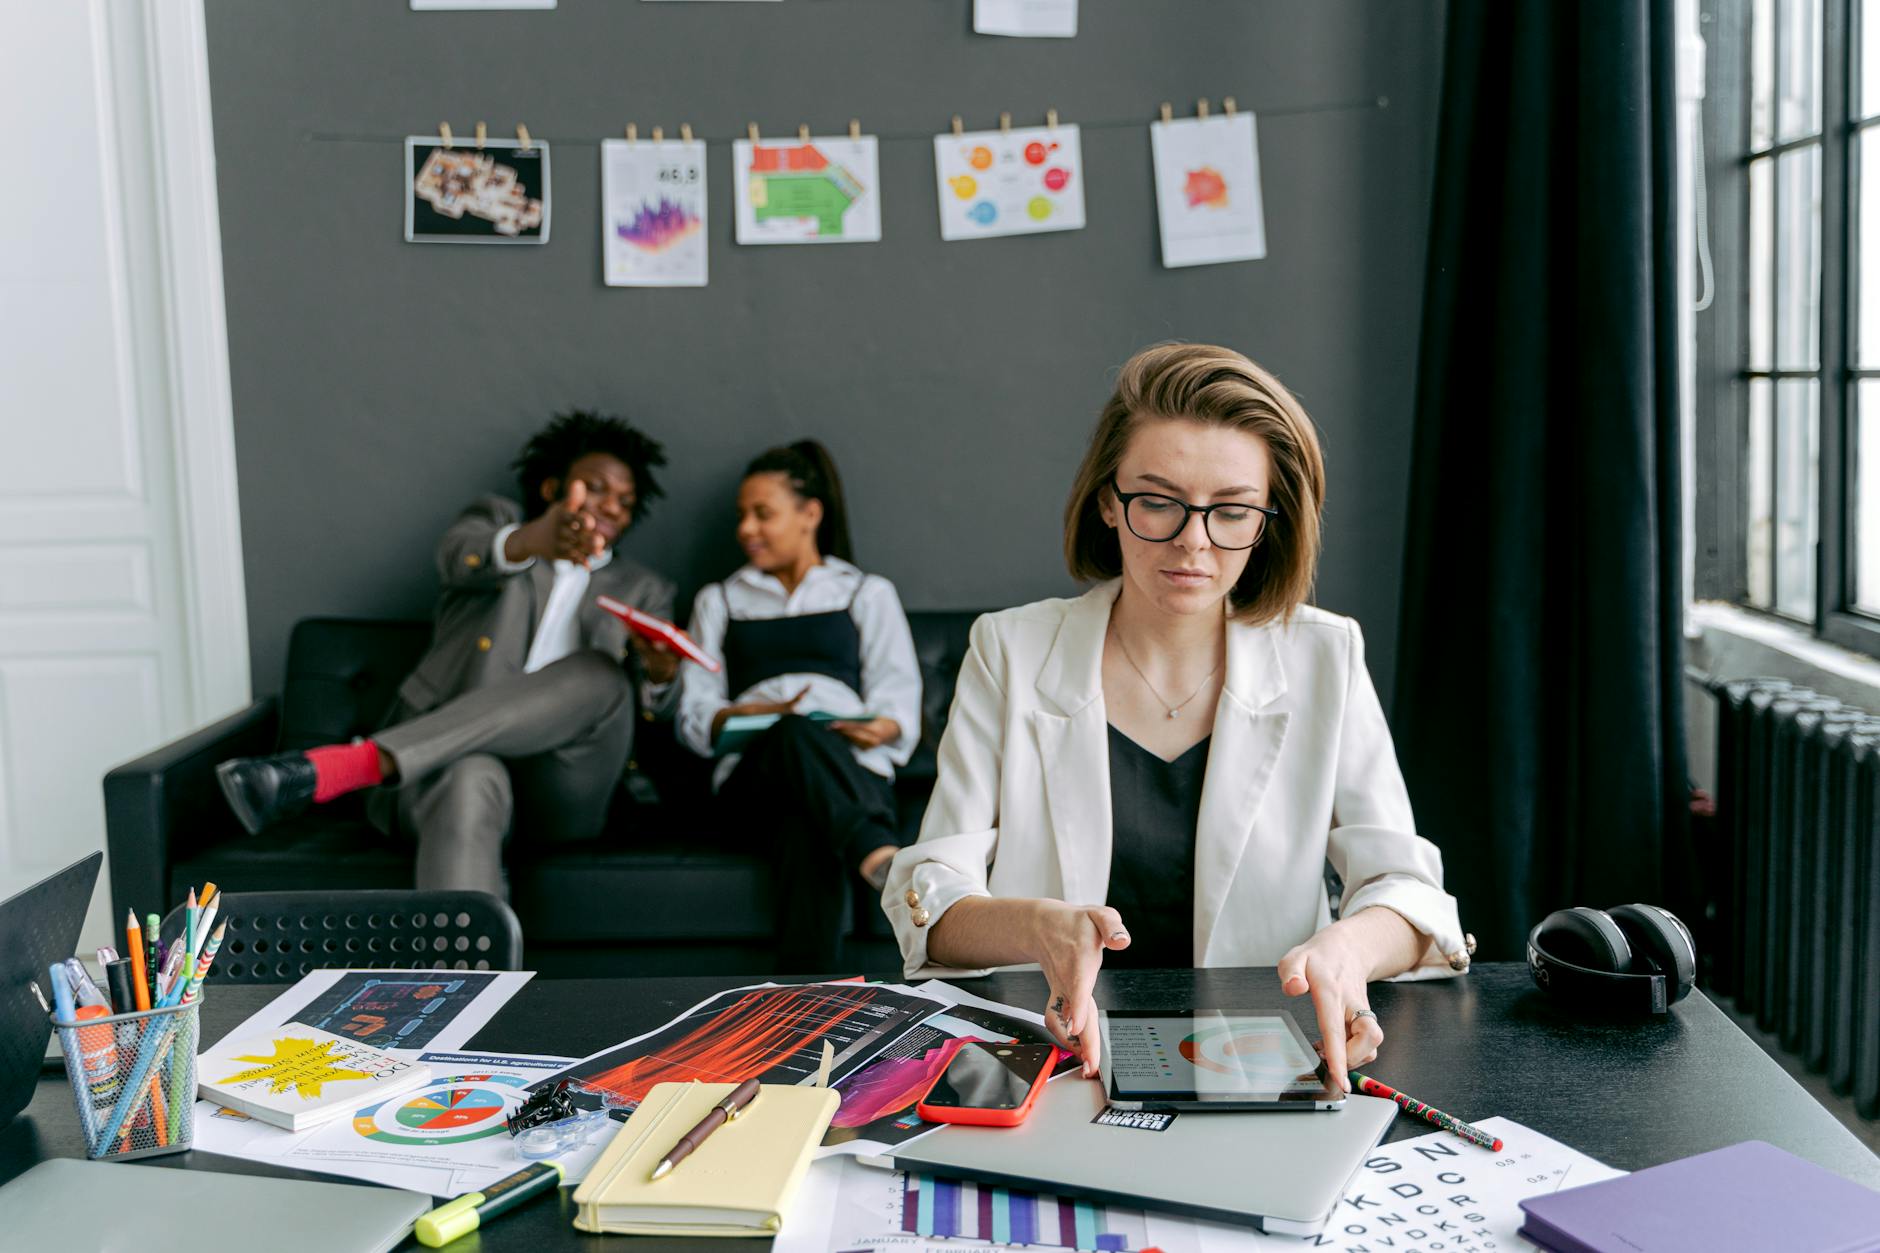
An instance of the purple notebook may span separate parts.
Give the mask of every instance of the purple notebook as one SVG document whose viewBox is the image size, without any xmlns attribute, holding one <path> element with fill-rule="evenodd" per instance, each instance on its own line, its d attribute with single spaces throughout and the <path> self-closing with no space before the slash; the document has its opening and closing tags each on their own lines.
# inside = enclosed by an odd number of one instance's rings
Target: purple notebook
<svg viewBox="0 0 1880 1253">
<path fill-rule="evenodd" d="M 1880 1195 L 1762 1141 L 1749 1141 L 1613 1179 L 1519 1202 L 1527 1217 L 1520 1234 L 1557 1253 L 1722 1253 L 1729 1250 L 1781 1250 L 1785 1253 L 1880 1253 Z"/>
</svg>

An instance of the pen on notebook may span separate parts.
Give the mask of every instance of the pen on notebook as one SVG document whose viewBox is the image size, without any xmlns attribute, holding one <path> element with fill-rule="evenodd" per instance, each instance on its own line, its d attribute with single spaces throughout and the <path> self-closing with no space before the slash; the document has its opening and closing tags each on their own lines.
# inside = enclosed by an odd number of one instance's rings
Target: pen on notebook
<svg viewBox="0 0 1880 1253">
<path fill-rule="evenodd" d="M 1350 1077 L 1356 1090 L 1365 1094 L 1395 1101 L 1403 1111 L 1488 1150 L 1498 1153 L 1504 1147 L 1502 1140 L 1358 1072 L 1352 1070 Z"/>
<path fill-rule="evenodd" d="M 760 1085 L 756 1078 L 743 1082 L 727 1097 L 713 1106 L 679 1141 L 662 1159 L 649 1178 L 659 1180 L 694 1151 L 715 1131 L 726 1122 L 736 1117 L 757 1097 Z"/>
</svg>

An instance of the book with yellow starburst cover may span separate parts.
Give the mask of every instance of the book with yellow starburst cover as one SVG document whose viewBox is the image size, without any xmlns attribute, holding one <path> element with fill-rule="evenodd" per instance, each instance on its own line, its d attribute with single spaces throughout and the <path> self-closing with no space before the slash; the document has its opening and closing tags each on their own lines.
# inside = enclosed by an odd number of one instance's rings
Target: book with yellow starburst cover
<svg viewBox="0 0 1880 1253">
<path fill-rule="evenodd" d="M 377 1102 L 426 1082 L 432 1076 L 429 1065 L 369 1047 L 359 1041 L 291 1022 L 265 1034 L 223 1041 L 199 1056 L 197 1068 L 199 1096 L 289 1131 L 300 1131 L 346 1115 L 363 1104 Z"/>
</svg>

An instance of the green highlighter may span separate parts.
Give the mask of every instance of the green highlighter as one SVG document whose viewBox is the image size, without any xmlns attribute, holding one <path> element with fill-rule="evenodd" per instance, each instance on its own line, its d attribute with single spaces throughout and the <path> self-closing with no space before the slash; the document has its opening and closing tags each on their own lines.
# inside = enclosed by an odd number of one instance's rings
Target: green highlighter
<svg viewBox="0 0 1880 1253">
<path fill-rule="evenodd" d="M 538 1161 L 482 1190 L 459 1196 L 417 1219 L 413 1230 L 420 1243 L 431 1248 L 441 1247 L 477 1229 L 485 1222 L 559 1186 L 564 1178 L 563 1166 L 553 1161 Z"/>
</svg>

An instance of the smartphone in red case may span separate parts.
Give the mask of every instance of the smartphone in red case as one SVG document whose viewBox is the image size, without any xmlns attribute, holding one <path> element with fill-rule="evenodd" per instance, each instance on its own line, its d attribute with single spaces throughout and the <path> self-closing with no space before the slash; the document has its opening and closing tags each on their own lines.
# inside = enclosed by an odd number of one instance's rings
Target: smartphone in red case
<svg viewBox="0 0 1880 1253">
<path fill-rule="evenodd" d="M 962 1043 L 916 1107 L 917 1116 L 929 1121 L 984 1126 L 1009 1127 L 1018 1125 L 1025 1120 L 1049 1076 L 1058 1050 L 1052 1045 L 967 1041 Z"/>
</svg>

